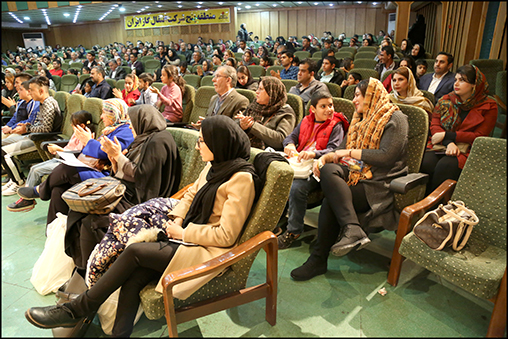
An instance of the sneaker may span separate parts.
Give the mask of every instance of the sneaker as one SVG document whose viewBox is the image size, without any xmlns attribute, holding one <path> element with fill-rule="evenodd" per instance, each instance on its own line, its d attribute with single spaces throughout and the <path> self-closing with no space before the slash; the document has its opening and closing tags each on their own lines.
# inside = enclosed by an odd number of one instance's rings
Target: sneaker
<svg viewBox="0 0 508 339">
<path fill-rule="evenodd" d="M 14 184 L 14 181 L 11 179 L 9 179 L 7 183 L 2 185 L 2 191 L 6 190 L 8 188 L 13 184 Z"/>
<path fill-rule="evenodd" d="M 8 183 L 11 179 L 7 176 L 3 176 L 2 179 L 2 186 L 3 186 Z"/>
<path fill-rule="evenodd" d="M 26 200 L 32 200 L 38 198 L 40 198 L 39 194 L 36 193 L 34 189 L 34 187 L 20 187 L 17 192 L 20 197 Z"/>
<path fill-rule="evenodd" d="M 278 248 L 281 249 L 285 249 L 291 246 L 292 242 L 297 239 L 300 235 L 300 234 L 297 235 L 293 234 L 286 230 L 284 233 L 278 236 Z"/>
<path fill-rule="evenodd" d="M 5 196 L 15 195 L 20 187 L 22 186 L 13 181 L 11 185 L 7 184 L 3 187 L 9 185 L 9 187 L 5 189 L 2 190 L 2 195 Z"/>
<path fill-rule="evenodd" d="M 10 204 L 7 206 L 7 210 L 10 211 L 15 212 L 28 211 L 34 208 L 36 204 L 36 200 L 26 200 L 22 198 L 21 198 L 15 202 Z"/>
<path fill-rule="evenodd" d="M 357 249 L 358 251 L 370 243 L 371 241 L 361 227 L 357 225 L 348 225 L 345 230 L 344 235 L 338 242 L 331 247 L 331 251 L 333 255 L 338 256 L 343 256 L 350 252 L 353 248 L 359 245 Z"/>
</svg>

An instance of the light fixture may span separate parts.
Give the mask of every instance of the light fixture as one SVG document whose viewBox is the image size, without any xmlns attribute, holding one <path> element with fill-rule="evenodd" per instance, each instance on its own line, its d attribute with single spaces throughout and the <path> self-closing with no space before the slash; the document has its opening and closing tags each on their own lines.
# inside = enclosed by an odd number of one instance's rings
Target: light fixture
<svg viewBox="0 0 508 339">
<path fill-rule="evenodd" d="M 26 16 L 22 19 L 26 20 L 30 20 L 30 18 Z"/>
<path fill-rule="evenodd" d="M 69 17 L 71 15 L 69 13 L 65 13 L 63 14 L 65 17 Z"/>
<path fill-rule="evenodd" d="M 204 3 L 202 2 L 198 2 L 199 5 L 200 3 L 200 5 Z"/>
<path fill-rule="evenodd" d="M 138 14 L 142 12 L 139 10 L 135 12 L 138 13 Z"/>
<path fill-rule="evenodd" d="M 241 8 L 239 7 L 235 7 L 239 10 L 241 10 Z"/>
<path fill-rule="evenodd" d="M 248 5 L 245 6 L 246 9 L 250 9 L 252 7 Z"/>
<path fill-rule="evenodd" d="M 373 2 L 372 5 L 376 6 L 378 3 L 377 2 Z"/>
<path fill-rule="evenodd" d="M 278 4 L 273 4 L 273 7 L 276 7 L 277 5 Z"/>
<path fill-rule="evenodd" d="M 330 7 L 333 7 L 333 4 L 329 4 Z"/>
<path fill-rule="evenodd" d="M 81 5 L 77 6 L 78 8 L 76 10 L 75 15 L 73 19 L 73 23 L 76 23 L 78 16 L 80 12 L 82 6 Z"/>
<path fill-rule="evenodd" d="M 242 4 L 243 3 L 238 3 L 238 6 L 241 6 Z"/>
<path fill-rule="evenodd" d="M 223 2 L 220 2 L 217 4 L 222 5 L 223 5 Z"/>
<path fill-rule="evenodd" d="M 23 23 L 23 21 L 19 19 L 16 15 L 11 12 L 8 13 L 19 23 Z"/>
<path fill-rule="evenodd" d="M 296 3 L 301 4 L 303 3 L 300 1 Z"/>
<path fill-rule="evenodd" d="M 258 3 L 256 3 L 256 6 L 260 6 L 260 4 Z"/>
<path fill-rule="evenodd" d="M 178 8 L 182 8 L 183 6 L 182 5 L 178 5 Z"/>
<path fill-rule="evenodd" d="M 119 8 L 120 13 L 121 12 L 124 12 L 125 10 L 125 9 L 122 4 Z"/>
<path fill-rule="evenodd" d="M 198 5 L 195 7 L 200 8 L 203 6 Z"/>
<path fill-rule="evenodd" d="M 156 6 L 160 8 L 163 6 L 161 5 Z"/>
</svg>

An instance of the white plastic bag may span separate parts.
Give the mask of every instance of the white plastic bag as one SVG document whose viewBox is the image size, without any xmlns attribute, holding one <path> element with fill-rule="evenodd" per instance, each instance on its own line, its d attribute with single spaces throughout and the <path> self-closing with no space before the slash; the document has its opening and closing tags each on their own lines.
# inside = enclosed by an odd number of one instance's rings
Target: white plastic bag
<svg viewBox="0 0 508 339">
<path fill-rule="evenodd" d="M 112 331 L 116 317 L 116 313 L 118 305 L 118 300 L 121 288 L 119 288 L 108 297 L 108 298 L 99 308 L 97 312 L 102 329 L 106 335 L 112 335 Z M 140 304 L 134 321 L 134 325 L 138 322 L 140 318 L 144 311 L 143 310 L 141 303 Z"/>
<path fill-rule="evenodd" d="M 34 265 L 30 281 L 40 295 L 45 295 L 54 292 L 70 278 L 75 265 L 72 258 L 66 255 L 64 249 L 64 239 L 66 230 L 67 216 L 57 212 L 57 218 L 47 226 L 47 237 L 44 249 L 42 253 Z"/>
</svg>

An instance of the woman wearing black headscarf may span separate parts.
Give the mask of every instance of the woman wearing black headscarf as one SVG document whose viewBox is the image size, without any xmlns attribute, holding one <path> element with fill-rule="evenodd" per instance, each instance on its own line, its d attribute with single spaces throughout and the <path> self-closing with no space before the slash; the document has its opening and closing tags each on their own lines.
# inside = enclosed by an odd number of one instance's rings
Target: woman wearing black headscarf
<svg viewBox="0 0 508 339">
<path fill-rule="evenodd" d="M 180 60 L 178 56 L 177 55 L 177 51 L 174 49 L 169 49 L 167 54 L 166 57 L 166 62 L 170 64 L 171 65 L 177 66 L 180 64 Z M 161 64 L 161 69 L 163 66 L 161 62 Z"/>
<path fill-rule="evenodd" d="M 123 197 L 113 211 L 113 213 L 121 213 L 135 205 L 156 197 L 168 197 L 177 192 L 180 183 L 181 173 L 181 162 L 177 146 L 170 132 L 166 130 L 166 122 L 158 110 L 150 105 L 137 105 L 130 108 L 128 112 L 135 135 L 135 138 L 124 156 L 120 150 L 117 143 L 101 138 L 102 149 L 107 153 L 112 165 L 114 176 L 126 186 L 126 191 Z M 87 260 L 96 244 L 100 242 L 108 228 L 109 222 L 108 215 L 84 214 L 70 210 L 68 215 L 65 248 L 67 254 L 72 257 L 80 273 L 84 272 Z"/>
<path fill-rule="evenodd" d="M 209 162 L 193 185 L 178 204 L 172 210 L 166 207 L 174 202 L 170 199 L 153 199 L 141 205 L 136 206 L 131 210 L 143 208 L 154 212 L 148 217 L 159 220 L 159 239 L 167 238 L 154 242 L 134 243 L 128 246 L 97 282 L 88 290 L 70 302 L 55 306 L 30 308 L 25 314 L 28 321 L 36 326 L 44 328 L 71 326 L 80 321 L 82 317 L 92 314 L 118 288 L 122 286 L 112 336 L 129 336 L 132 332 L 133 324 L 139 304 L 139 292 L 146 284 L 171 272 L 207 261 L 230 250 L 238 244 L 238 239 L 256 197 L 260 192 L 259 180 L 252 165 L 247 160 L 250 154 L 250 144 L 248 138 L 235 122 L 228 117 L 220 115 L 205 119 L 202 124 L 196 147 L 200 151 L 203 161 Z M 219 273 L 215 273 L 180 284 L 173 289 L 174 297 L 184 300 Z M 180 239 L 195 246 L 181 245 L 170 240 Z M 135 216 L 128 211 L 123 214 L 127 220 Z M 161 280 L 155 290 L 162 292 Z"/>
</svg>

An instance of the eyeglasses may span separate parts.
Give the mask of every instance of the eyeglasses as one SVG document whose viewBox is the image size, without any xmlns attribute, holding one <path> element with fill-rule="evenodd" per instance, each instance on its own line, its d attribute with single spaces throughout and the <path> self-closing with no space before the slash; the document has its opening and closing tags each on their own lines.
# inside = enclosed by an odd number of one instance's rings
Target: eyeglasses
<svg viewBox="0 0 508 339">
<path fill-rule="evenodd" d="M 218 78 L 222 77 L 226 78 L 230 77 L 226 75 L 222 75 L 215 73 L 213 76 L 213 78 Z"/>
<path fill-rule="evenodd" d="M 196 141 L 196 144 L 199 149 L 201 145 L 201 143 L 204 143 L 204 139 L 203 141 L 202 139 L 198 137 Z"/>
</svg>

